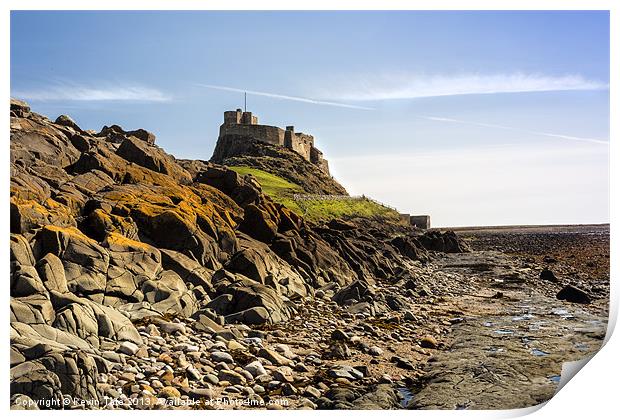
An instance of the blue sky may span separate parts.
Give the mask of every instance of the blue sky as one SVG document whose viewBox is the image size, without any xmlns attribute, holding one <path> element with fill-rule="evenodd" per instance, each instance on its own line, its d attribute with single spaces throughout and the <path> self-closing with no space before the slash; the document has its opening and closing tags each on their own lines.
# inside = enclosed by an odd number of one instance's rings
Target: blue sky
<svg viewBox="0 0 620 420">
<path fill-rule="evenodd" d="M 127 129 L 145 128 L 157 134 L 157 143 L 178 158 L 210 158 L 224 111 L 242 106 L 243 94 L 227 88 L 257 92 L 248 96 L 248 107 L 267 125 L 295 125 L 297 130 L 312 133 L 328 159 L 334 176 L 354 194 L 367 194 L 409 213 L 430 213 L 435 226 L 609 222 L 608 188 L 609 94 L 609 17 L 607 12 L 265 12 L 11 12 L 11 94 L 29 102 L 34 110 L 53 118 L 62 113 L 72 116 L 84 129 L 97 129 L 115 122 Z"/>
</svg>

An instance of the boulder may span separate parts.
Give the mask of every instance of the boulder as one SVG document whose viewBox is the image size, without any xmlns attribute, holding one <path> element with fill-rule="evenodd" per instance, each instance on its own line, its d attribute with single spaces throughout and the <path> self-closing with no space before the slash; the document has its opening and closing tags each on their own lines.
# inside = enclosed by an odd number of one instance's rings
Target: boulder
<svg viewBox="0 0 620 420">
<path fill-rule="evenodd" d="M 271 242 L 276 236 L 278 229 L 278 220 L 276 219 L 266 211 L 253 204 L 249 204 L 244 209 L 245 212 L 243 221 L 239 228 L 241 231 L 260 241 L 267 243 Z"/>
<path fill-rule="evenodd" d="M 51 253 L 48 253 L 36 263 L 36 269 L 45 287 L 49 291 L 56 291 L 60 293 L 64 293 L 68 292 L 67 281 L 65 275 L 64 267 L 61 260 L 55 255 Z"/>
<path fill-rule="evenodd" d="M 95 241 L 86 236 L 76 228 L 62 228 L 55 226 L 46 226 L 36 234 L 35 255 L 54 254 L 62 261 L 69 290 L 79 295 L 88 295 L 101 294 L 105 291 L 107 274 L 109 263 L 109 253 Z"/>
<path fill-rule="evenodd" d="M 175 162 L 174 157 L 165 153 L 164 151 L 157 147 L 149 144 L 135 137 L 128 137 L 121 143 L 116 152 L 119 156 L 128 161 L 160 173 L 170 176 L 181 183 L 186 184 L 192 181 L 192 177 L 188 172 Z"/>
<path fill-rule="evenodd" d="M 54 405 L 47 407 L 44 406 L 45 403 L 52 404 L 63 401 L 60 378 L 54 372 L 47 369 L 42 363 L 36 362 L 25 362 L 10 369 L 10 387 L 11 395 L 21 394 L 35 401 L 39 401 L 39 408 L 59 409 L 63 406 Z"/>
<path fill-rule="evenodd" d="M 213 165 L 209 165 L 206 170 L 199 171 L 195 177 L 195 182 L 206 184 L 216 188 L 229 196 L 239 205 L 244 208 L 249 205 L 257 203 L 261 193 L 260 188 L 250 182 L 246 182 L 238 173 L 231 169 L 225 167 Z"/>
<path fill-rule="evenodd" d="M 95 136 L 100 137 L 105 137 L 107 141 L 114 143 L 120 143 L 124 140 L 130 137 L 134 137 L 147 143 L 151 145 L 154 145 L 156 137 L 154 134 L 143 129 L 140 129 L 128 131 L 123 130 L 120 126 L 116 125 L 109 126 L 104 126 L 100 132 Z"/>
<path fill-rule="evenodd" d="M 38 324 L 51 324 L 53 321 L 55 316 L 54 309 L 49 299 L 49 297 L 41 294 L 35 294 L 25 297 L 18 297 L 20 298 L 11 297 L 10 304 L 10 318 L 11 322 L 19 322 L 31 325 Z"/>
<path fill-rule="evenodd" d="M 436 231 L 426 231 L 425 233 L 417 238 L 421 245 L 428 250 L 447 253 L 461 253 L 470 251 L 469 247 L 455 232 L 451 231 L 442 232 Z"/>
<path fill-rule="evenodd" d="M 117 233 L 113 232 L 106 236 L 103 244 L 109 250 L 110 264 L 108 269 L 105 293 L 126 302 L 137 302 L 143 299 L 141 288 L 144 282 L 158 277 L 162 270 L 160 250 L 145 243 L 129 239 Z"/>
<path fill-rule="evenodd" d="M 386 410 L 390 409 L 401 408 L 400 403 L 401 399 L 398 393 L 391 384 L 378 384 L 375 389 L 354 400 L 351 405 L 358 410 Z"/>
<path fill-rule="evenodd" d="M 17 234 L 10 234 L 10 261 L 14 261 L 22 265 L 29 265 L 31 266 L 35 264 L 34 257 L 30 246 L 28 242 L 24 236 Z"/>
<path fill-rule="evenodd" d="M 557 282 L 558 280 L 554 273 L 550 270 L 545 268 L 540 273 L 539 279 L 553 282 Z"/>
<path fill-rule="evenodd" d="M 557 293 L 556 298 L 560 300 L 565 300 L 572 303 L 587 304 L 591 303 L 591 299 L 586 292 L 572 285 L 566 285 Z"/>
<path fill-rule="evenodd" d="M 60 227 L 72 227 L 77 225 L 72 210 L 52 199 L 48 198 L 41 201 L 38 199 L 24 199 L 19 195 L 13 195 L 10 199 L 10 227 L 11 233 L 26 234 L 46 225 L 54 225 Z"/>
<path fill-rule="evenodd" d="M 11 116 L 14 116 L 24 118 L 30 113 L 30 109 L 29 105 L 25 102 L 14 98 L 10 98 L 10 108 Z"/>
<path fill-rule="evenodd" d="M 96 401 L 100 398 L 96 388 L 98 369 L 94 358 L 82 351 L 71 351 L 73 352 L 56 353 L 52 353 L 38 359 L 37 362 L 44 366 L 47 370 L 56 374 L 60 382 L 60 389 L 63 394 L 68 394 L 72 397 L 85 400 Z"/>
<path fill-rule="evenodd" d="M 258 283 L 246 279 L 232 285 L 226 289 L 226 293 L 231 295 L 232 299 L 228 309 L 232 314 L 244 311 L 253 308 L 251 319 L 260 320 L 265 313 L 264 311 L 256 309 L 258 307 L 264 307 L 268 315 L 268 322 L 272 323 L 276 323 L 288 320 L 292 313 L 290 309 L 281 296 L 273 289 Z"/>
<path fill-rule="evenodd" d="M 72 118 L 68 116 L 63 114 L 63 115 L 58 116 L 55 121 L 55 124 L 61 125 L 63 126 L 70 127 L 79 132 L 81 132 L 82 131 Z"/>
<path fill-rule="evenodd" d="M 226 323 L 231 323 L 238 322 L 251 325 L 254 324 L 262 324 L 267 323 L 270 319 L 270 315 L 267 309 L 264 307 L 257 306 L 257 307 L 250 308 L 245 310 L 228 315 L 225 318 Z"/>
<path fill-rule="evenodd" d="M 399 236 L 392 239 L 391 244 L 403 255 L 415 261 L 420 261 L 425 262 L 429 260 L 429 256 L 428 253 L 417 239 L 405 236 Z"/>
<path fill-rule="evenodd" d="M 65 128 L 50 124 L 48 120 L 24 118 L 17 125 L 12 124 L 10 137 L 11 157 L 11 162 L 21 161 L 27 164 L 32 164 L 39 161 L 61 168 L 67 167 L 77 161 L 80 156 L 80 152 L 74 147 L 68 137 L 60 128 Z"/>
<path fill-rule="evenodd" d="M 152 304 L 152 308 L 162 313 L 172 314 L 189 317 L 199 309 L 196 299 L 192 292 L 188 290 L 184 282 L 175 272 L 167 270 L 162 272 L 160 276 L 155 280 L 148 280 L 143 283 L 141 290 L 144 295 L 144 299 Z"/>
<path fill-rule="evenodd" d="M 74 303 L 64 307 L 63 309 L 57 312 L 53 327 L 57 328 L 79 337 L 91 344 L 95 348 L 99 347 L 98 323 L 93 311 L 89 306 Z"/>
<path fill-rule="evenodd" d="M 85 298 L 76 297 L 73 293 L 63 293 L 51 292 L 51 302 L 58 313 L 64 313 L 63 320 L 55 324 L 59 329 L 69 331 L 77 331 L 84 330 L 85 334 L 78 333 L 77 336 L 86 338 L 95 334 L 100 338 L 107 338 L 111 340 L 119 340 L 130 341 L 138 344 L 142 344 L 142 340 L 138 332 L 128 317 L 118 310 L 90 300 Z M 96 320 L 96 330 L 91 323 L 83 328 L 81 326 L 82 320 L 76 319 L 83 315 L 89 318 Z M 69 312 L 65 311 L 70 308 Z"/>
<path fill-rule="evenodd" d="M 189 283 L 195 286 L 203 286 L 207 290 L 211 290 L 211 278 L 213 274 L 213 270 L 208 269 L 195 260 L 180 252 L 166 249 L 161 249 L 162 263 L 164 269 L 173 271 L 178 274 L 185 283 Z"/>
<path fill-rule="evenodd" d="M 358 302 L 364 300 L 368 297 L 372 297 L 374 293 L 371 289 L 369 284 L 363 280 L 357 280 L 345 287 L 340 289 L 333 297 L 332 299 L 339 304 L 343 304 L 348 301 L 353 300 Z"/>
<path fill-rule="evenodd" d="M 76 336 L 43 323 L 36 324 L 32 324 L 15 321 L 11 321 L 11 344 L 19 350 L 23 352 L 32 347 L 43 344 L 50 346 L 54 351 L 64 351 L 72 349 L 79 349 L 87 351 L 92 351 L 92 346 L 87 342 Z"/>
<path fill-rule="evenodd" d="M 17 263 L 13 265 L 10 280 L 10 291 L 12 297 L 25 297 L 37 294 L 46 295 L 47 291 L 35 268 L 30 265 L 21 265 Z"/>
<path fill-rule="evenodd" d="M 308 288 L 303 279 L 287 262 L 283 260 L 274 253 L 265 245 L 259 242 L 254 241 L 242 240 L 240 243 L 243 249 L 234 255 L 226 266 L 226 269 L 234 273 L 238 273 L 243 275 L 262 284 L 270 286 L 287 297 L 293 299 L 306 296 L 308 293 Z"/>
</svg>

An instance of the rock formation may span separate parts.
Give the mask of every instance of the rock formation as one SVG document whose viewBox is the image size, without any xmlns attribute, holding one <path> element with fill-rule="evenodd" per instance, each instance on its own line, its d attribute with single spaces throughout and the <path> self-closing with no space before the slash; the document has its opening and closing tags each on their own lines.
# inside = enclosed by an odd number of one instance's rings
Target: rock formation
<svg viewBox="0 0 620 420">
<path fill-rule="evenodd" d="M 178 160 L 155 145 L 155 135 L 144 130 L 125 131 L 116 124 L 96 132 L 83 130 L 66 115 L 53 121 L 31 111 L 26 103 L 11 99 L 11 239 L 11 390 L 13 407 L 46 407 L 42 401 L 59 401 L 61 408 L 80 407 L 74 400 L 61 402 L 64 395 L 105 404 L 105 398 L 123 396 L 126 407 L 147 408 L 161 397 L 175 397 L 178 392 L 195 398 L 208 397 L 210 383 L 255 384 L 253 394 L 261 395 L 263 387 L 248 371 L 262 377 L 261 361 L 301 367 L 299 361 L 294 362 L 250 336 L 252 326 L 286 322 L 299 315 L 300 303 L 330 292 L 338 304 L 362 303 L 378 311 L 380 303 L 364 301 L 379 280 L 401 278 L 414 261 L 428 261 L 427 247 L 449 252 L 462 250 L 454 237 L 417 240 L 406 228 L 339 223 L 314 226 L 262 193 L 260 185 L 250 176 L 242 177 L 225 166 L 198 160 Z M 343 193 L 343 188 L 324 174 L 309 180 L 309 191 Z M 286 153 L 256 145 L 255 163 L 260 167 Z M 191 334 L 204 340 L 200 346 L 191 344 Z M 126 402 L 128 396 L 141 396 L 140 403 Z M 370 407 L 377 396 L 362 399 Z M 169 360 L 171 352 L 182 359 Z"/>
</svg>

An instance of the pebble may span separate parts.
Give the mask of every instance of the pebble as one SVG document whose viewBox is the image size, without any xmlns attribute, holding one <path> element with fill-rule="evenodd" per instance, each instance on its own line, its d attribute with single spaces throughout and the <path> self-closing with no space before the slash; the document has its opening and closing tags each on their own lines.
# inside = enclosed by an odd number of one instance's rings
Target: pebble
<svg viewBox="0 0 620 420">
<path fill-rule="evenodd" d="M 364 377 L 363 373 L 350 366 L 344 365 L 340 365 L 342 366 L 337 366 L 330 369 L 327 372 L 328 375 L 335 378 L 343 378 L 349 380 L 356 380 L 361 379 Z"/>
<path fill-rule="evenodd" d="M 420 342 L 420 346 L 424 348 L 436 349 L 438 345 L 437 341 L 434 337 L 426 335 L 428 336 L 423 337 Z"/>
<path fill-rule="evenodd" d="M 177 351 L 190 352 L 194 352 L 199 351 L 199 347 L 195 345 L 193 345 L 186 343 L 181 343 L 174 345 L 173 349 Z"/>
<path fill-rule="evenodd" d="M 247 337 L 249 338 L 244 338 L 243 341 L 248 344 L 261 345 L 262 343 L 262 339 L 258 337 Z"/>
<path fill-rule="evenodd" d="M 135 354 L 139 349 L 138 345 L 134 343 L 127 341 L 125 341 L 120 344 L 119 348 L 119 352 L 131 356 Z"/>
<path fill-rule="evenodd" d="M 349 339 L 349 335 L 343 331 L 339 329 L 335 329 L 331 334 L 331 339 L 337 341 L 348 341 Z"/>
<path fill-rule="evenodd" d="M 189 379 L 198 380 L 199 380 L 203 377 L 202 376 L 200 373 L 194 366 L 191 365 L 187 367 L 186 372 L 187 375 Z"/>
<path fill-rule="evenodd" d="M 368 351 L 369 354 L 375 356 L 379 356 L 383 354 L 384 352 L 381 348 L 375 345 L 369 348 Z"/>
<path fill-rule="evenodd" d="M 203 379 L 204 381 L 211 384 L 216 385 L 219 383 L 219 380 L 217 376 L 213 374 L 208 374 L 203 377 Z"/>
<path fill-rule="evenodd" d="M 245 384 L 247 379 L 237 372 L 229 370 L 221 370 L 218 376 L 220 381 L 225 381 L 236 385 L 241 384 Z"/>
<path fill-rule="evenodd" d="M 159 337 L 160 335 L 159 329 L 158 329 L 156 325 L 152 324 L 149 324 L 145 329 L 146 332 L 149 336 L 154 337 Z"/>
<path fill-rule="evenodd" d="M 167 386 L 160 390 L 159 395 L 160 397 L 164 398 L 179 399 L 181 396 L 180 392 L 175 388 L 171 386 Z"/>
<path fill-rule="evenodd" d="M 270 361 L 271 362 L 276 365 L 290 365 L 291 361 L 278 353 L 274 351 L 265 348 L 261 348 L 258 353 L 258 356 Z"/>
<path fill-rule="evenodd" d="M 180 333 L 184 335 L 188 333 L 187 332 L 185 326 L 180 323 L 166 322 L 160 324 L 159 327 L 160 330 L 169 334 L 171 334 Z"/>
<path fill-rule="evenodd" d="M 216 351 L 211 353 L 211 358 L 214 362 L 219 363 L 219 362 L 230 363 L 234 363 L 232 356 L 228 353 L 220 351 Z"/>
<path fill-rule="evenodd" d="M 245 366 L 244 369 L 250 373 L 253 377 L 259 377 L 257 376 L 263 375 L 267 373 L 265 369 L 260 361 L 253 361 Z"/>
<path fill-rule="evenodd" d="M 321 397 L 321 391 L 316 388 L 310 385 L 306 387 L 303 393 L 304 396 L 315 398 L 317 399 Z"/>
</svg>

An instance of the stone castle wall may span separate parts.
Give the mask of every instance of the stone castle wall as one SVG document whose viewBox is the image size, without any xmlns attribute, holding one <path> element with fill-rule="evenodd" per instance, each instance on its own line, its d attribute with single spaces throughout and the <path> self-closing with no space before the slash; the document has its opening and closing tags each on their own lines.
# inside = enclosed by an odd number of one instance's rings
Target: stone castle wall
<svg viewBox="0 0 620 420">
<path fill-rule="evenodd" d="M 229 134 L 237 135 L 247 137 L 251 137 L 264 142 L 276 145 L 284 146 L 284 139 L 285 131 L 279 127 L 263 125 L 249 125 L 243 124 L 233 125 L 223 124 L 220 128 L 220 137 Z"/>
</svg>

